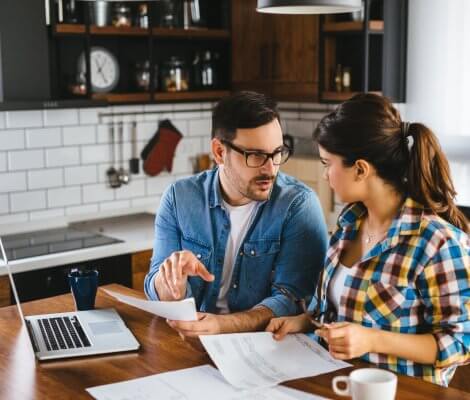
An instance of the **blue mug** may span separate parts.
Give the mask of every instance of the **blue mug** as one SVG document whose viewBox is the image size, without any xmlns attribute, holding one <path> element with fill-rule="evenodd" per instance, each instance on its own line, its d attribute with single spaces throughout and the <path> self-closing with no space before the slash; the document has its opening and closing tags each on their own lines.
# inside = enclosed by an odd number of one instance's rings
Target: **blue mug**
<svg viewBox="0 0 470 400">
<path fill-rule="evenodd" d="M 68 275 L 68 279 L 75 302 L 77 310 L 90 310 L 94 309 L 96 295 L 98 284 L 98 276 L 99 274 L 97 270 L 86 270 L 72 269 Z"/>
</svg>

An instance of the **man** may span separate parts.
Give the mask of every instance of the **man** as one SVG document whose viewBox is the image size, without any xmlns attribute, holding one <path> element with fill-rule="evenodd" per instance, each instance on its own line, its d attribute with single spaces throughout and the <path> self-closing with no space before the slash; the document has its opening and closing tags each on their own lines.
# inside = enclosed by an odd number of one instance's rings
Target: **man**
<svg viewBox="0 0 470 400">
<path fill-rule="evenodd" d="M 150 299 L 173 301 L 194 296 L 199 312 L 197 321 L 167 321 L 182 336 L 263 330 L 272 317 L 295 314 L 298 310 L 294 302 L 279 291 L 279 287 L 285 288 L 299 299 L 313 294 L 319 272 L 323 267 L 327 244 L 326 226 L 317 196 L 307 187 L 293 178 L 279 172 L 279 166 L 289 158 L 290 150 L 283 143 L 282 131 L 275 103 L 264 95 L 252 92 L 241 92 L 220 100 L 213 113 L 211 149 L 217 168 L 174 183 L 164 192 L 155 223 L 155 243 L 150 270 L 145 280 L 145 292 Z"/>
</svg>

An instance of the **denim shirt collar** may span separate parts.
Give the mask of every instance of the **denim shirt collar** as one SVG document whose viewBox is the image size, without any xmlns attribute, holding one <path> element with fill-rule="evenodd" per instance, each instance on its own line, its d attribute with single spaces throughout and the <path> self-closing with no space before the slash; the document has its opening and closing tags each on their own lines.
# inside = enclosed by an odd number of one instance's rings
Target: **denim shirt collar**
<svg viewBox="0 0 470 400">
<path fill-rule="evenodd" d="M 213 175 L 211 183 L 210 181 L 209 196 L 209 206 L 210 208 L 214 208 L 218 206 L 221 207 L 223 203 L 223 199 L 220 186 L 219 177 L 219 169 L 220 168 L 216 167 L 213 172 Z"/>
</svg>

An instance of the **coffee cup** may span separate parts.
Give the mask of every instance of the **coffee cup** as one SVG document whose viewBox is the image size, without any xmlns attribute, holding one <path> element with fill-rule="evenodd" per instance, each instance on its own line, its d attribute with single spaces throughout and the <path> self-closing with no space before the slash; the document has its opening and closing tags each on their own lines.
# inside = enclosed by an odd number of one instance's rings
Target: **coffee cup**
<svg viewBox="0 0 470 400">
<path fill-rule="evenodd" d="M 391 400 L 395 399 L 397 384 L 397 377 L 393 372 L 375 368 L 365 368 L 352 371 L 349 376 L 338 376 L 333 378 L 332 385 L 333 390 L 337 395 L 344 396 L 350 396 L 354 400 Z M 342 382 L 346 385 L 344 389 L 340 389 L 338 384 Z"/>
<path fill-rule="evenodd" d="M 94 269 L 88 270 L 72 269 L 68 275 L 68 279 L 75 302 L 77 310 L 89 310 L 94 309 L 96 295 L 98 284 L 98 271 Z"/>
</svg>

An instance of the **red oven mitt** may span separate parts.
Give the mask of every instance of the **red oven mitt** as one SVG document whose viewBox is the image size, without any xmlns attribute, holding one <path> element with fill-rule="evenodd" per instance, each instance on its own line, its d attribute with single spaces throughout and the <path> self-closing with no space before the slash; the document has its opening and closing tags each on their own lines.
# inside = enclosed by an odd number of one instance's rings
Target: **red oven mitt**
<svg viewBox="0 0 470 400">
<path fill-rule="evenodd" d="M 141 153 L 141 157 L 144 161 L 143 168 L 147 175 L 153 176 L 157 175 L 165 169 L 170 173 L 172 170 L 173 160 L 176 147 L 183 136 L 181 132 L 168 120 L 161 121 L 155 134 L 149 142 L 144 148 Z"/>
</svg>

